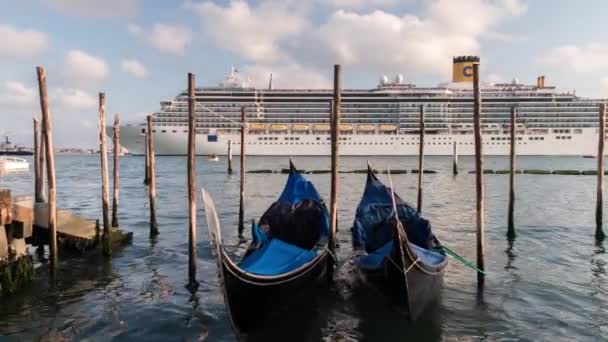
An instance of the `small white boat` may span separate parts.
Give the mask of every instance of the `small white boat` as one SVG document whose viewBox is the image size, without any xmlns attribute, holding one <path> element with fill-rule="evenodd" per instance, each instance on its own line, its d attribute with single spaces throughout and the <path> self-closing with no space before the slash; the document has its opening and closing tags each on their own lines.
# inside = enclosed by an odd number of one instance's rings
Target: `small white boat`
<svg viewBox="0 0 608 342">
<path fill-rule="evenodd" d="M 208 155 L 207 160 L 210 161 L 219 161 L 219 157 L 217 155 L 213 154 L 212 155 Z"/>
<path fill-rule="evenodd" d="M 24 159 L 12 157 L 0 157 L 0 171 L 6 172 L 17 171 L 25 171 L 29 169 L 29 162 Z"/>
</svg>

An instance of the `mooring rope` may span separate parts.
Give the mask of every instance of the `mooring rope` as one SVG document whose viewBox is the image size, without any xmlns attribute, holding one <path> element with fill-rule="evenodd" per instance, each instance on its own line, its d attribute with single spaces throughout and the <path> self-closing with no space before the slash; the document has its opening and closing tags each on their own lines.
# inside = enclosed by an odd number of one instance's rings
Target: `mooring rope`
<svg viewBox="0 0 608 342">
<path fill-rule="evenodd" d="M 418 262 L 420 260 L 418 256 L 411 265 L 404 271 L 403 270 L 391 257 L 387 257 L 387 258 L 402 274 L 407 275 L 407 274 Z"/>
</svg>

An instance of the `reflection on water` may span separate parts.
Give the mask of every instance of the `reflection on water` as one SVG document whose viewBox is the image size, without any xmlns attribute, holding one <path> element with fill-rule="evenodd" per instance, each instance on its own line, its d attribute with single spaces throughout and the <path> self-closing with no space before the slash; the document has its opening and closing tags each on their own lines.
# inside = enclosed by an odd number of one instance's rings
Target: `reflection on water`
<svg viewBox="0 0 608 342">
<path fill-rule="evenodd" d="M 380 292 L 362 283 L 351 261 L 350 227 L 365 181 L 365 174 L 343 174 L 339 174 L 339 268 L 333 285 L 315 289 L 316 296 L 307 309 L 297 312 L 286 306 L 275 313 L 276 323 L 272 329 L 249 339 L 268 341 L 399 341 L 558 340 L 595 341 L 608 339 L 608 257 L 605 244 L 595 244 L 593 237 L 594 228 L 595 176 L 559 176 L 517 175 L 515 213 L 517 240 L 506 240 L 507 225 L 508 175 L 486 175 L 486 282 L 483 296 L 478 296 L 475 272 L 451 258 L 446 274 L 441 300 L 414 324 L 406 322 L 398 307 Z M 192 294 L 188 289 L 188 225 L 185 157 L 157 157 L 158 218 L 160 235 L 154 241 L 149 238 L 147 192 L 143 184 L 143 157 L 121 158 L 121 206 L 118 217 L 124 229 L 135 232 L 133 244 L 115 252 L 110 263 L 98 258 L 60 255 L 61 261 L 56 284 L 48 283 L 46 250 L 31 250 L 37 259 L 35 280 L 18 295 L 0 299 L 0 333 L 12 340 L 33 340 L 47 338 L 80 340 L 89 338 L 158 341 L 186 340 L 235 341 L 226 313 L 216 274 L 216 264 L 208 244 L 204 214 L 199 209 L 197 250 L 199 290 Z M 468 260 L 475 260 L 475 205 L 473 165 L 473 158 L 460 157 L 460 176 L 451 175 L 452 157 L 425 157 L 425 167 L 439 173 L 424 175 L 424 213 L 440 240 Z M 57 156 L 58 196 L 60 206 L 90 217 L 100 217 L 98 157 L 94 156 Z M 197 162 L 197 182 L 211 193 L 216 203 L 227 245 L 237 245 L 239 175 L 225 175 L 225 159 L 213 164 L 201 158 Z M 287 177 L 283 174 L 247 174 L 245 219 L 258 218 L 276 198 Z M 570 157 L 519 157 L 519 168 L 550 169 L 595 169 L 595 160 Z M 343 157 L 341 163 L 342 170 L 365 169 L 367 158 L 377 168 L 417 169 L 417 157 Z M 392 178 L 398 193 L 407 201 L 415 204 L 417 174 L 394 174 Z M 10 187 L 15 194 L 32 194 L 32 173 L 2 176 L 0 187 Z M 248 169 L 287 169 L 288 159 L 281 157 L 248 158 Z M 329 157 L 296 157 L 293 162 L 301 169 L 329 169 Z M 324 198 L 329 198 L 330 178 L 329 174 L 313 174 L 309 176 Z M 483 161 L 487 168 L 508 169 L 508 158 L 488 157 Z"/>
</svg>

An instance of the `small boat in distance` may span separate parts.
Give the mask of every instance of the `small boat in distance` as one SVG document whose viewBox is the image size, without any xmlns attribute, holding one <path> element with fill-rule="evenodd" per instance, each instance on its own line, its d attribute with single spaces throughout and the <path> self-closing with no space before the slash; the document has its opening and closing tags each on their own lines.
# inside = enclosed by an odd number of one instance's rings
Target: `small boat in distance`
<svg viewBox="0 0 608 342">
<path fill-rule="evenodd" d="M 25 171 L 29 169 L 29 162 L 24 159 L 12 157 L 0 157 L 0 172 L 6 172 Z"/>
<path fill-rule="evenodd" d="M 416 320 L 425 309 L 439 297 L 443 281 L 443 276 L 447 263 L 447 256 L 436 237 L 432 233 L 430 223 L 419 215 L 416 210 L 406 203 L 389 188 L 382 184 L 368 164 L 367 182 L 363 195 L 357 209 L 352 231 L 353 248 L 356 256 L 356 264 L 364 279 L 397 298 L 398 302 L 404 304 L 410 321 Z"/>
<path fill-rule="evenodd" d="M 9 140 L 8 136 L 5 136 L 5 140 L 4 142 L 0 142 L 0 155 L 33 155 L 33 151 L 29 148 L 12 144 Z"/>
<path fill-rule="evenodd" d="M 252 222 L 252 241 L 247 250 L 238 262 L 233 261 L 224 246 L 221 235 L 218 215 L 210 195 L 203 188 L 202 193 L 210 236 L 211 245 L 218 259 L 219 275 L 230 320 L 239 338 L 265 332 L 269 328 L 265 323 L 270 321 L 271 329 L 279 323 L 273 317 L 280 313 L 278 320 L 313 307 L 312 300 L 320 284 L 326 284 L 326 270 L 332 260 L 328 251 L 329 221 L 328 210 L 314 186 L 290 163 L 291 170 L 281 196 L 264 213 L 257 224 Z M 287 313 L 282 311 L 288 307 Z"/>
<path fill-rule="evenodd" d="M 209 155 L 208 154 L 207 160 L 210 161 L 219 161 L 219 157 L 217 155 L 213 154 Z"/>
</svg>

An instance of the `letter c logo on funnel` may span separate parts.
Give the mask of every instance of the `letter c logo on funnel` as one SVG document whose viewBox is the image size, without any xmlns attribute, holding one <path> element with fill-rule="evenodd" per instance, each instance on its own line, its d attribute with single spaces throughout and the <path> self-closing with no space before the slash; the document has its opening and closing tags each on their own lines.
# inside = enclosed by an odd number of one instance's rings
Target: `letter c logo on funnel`
<svg viewBox="0 0 608 342">
<path fill-rule="evenodd" d="M 472 77 L 473 73 L 472 72 L 472 66 L 465 66 L 462 70 L 464 76 L 467 77 Z"/>
</svg>

